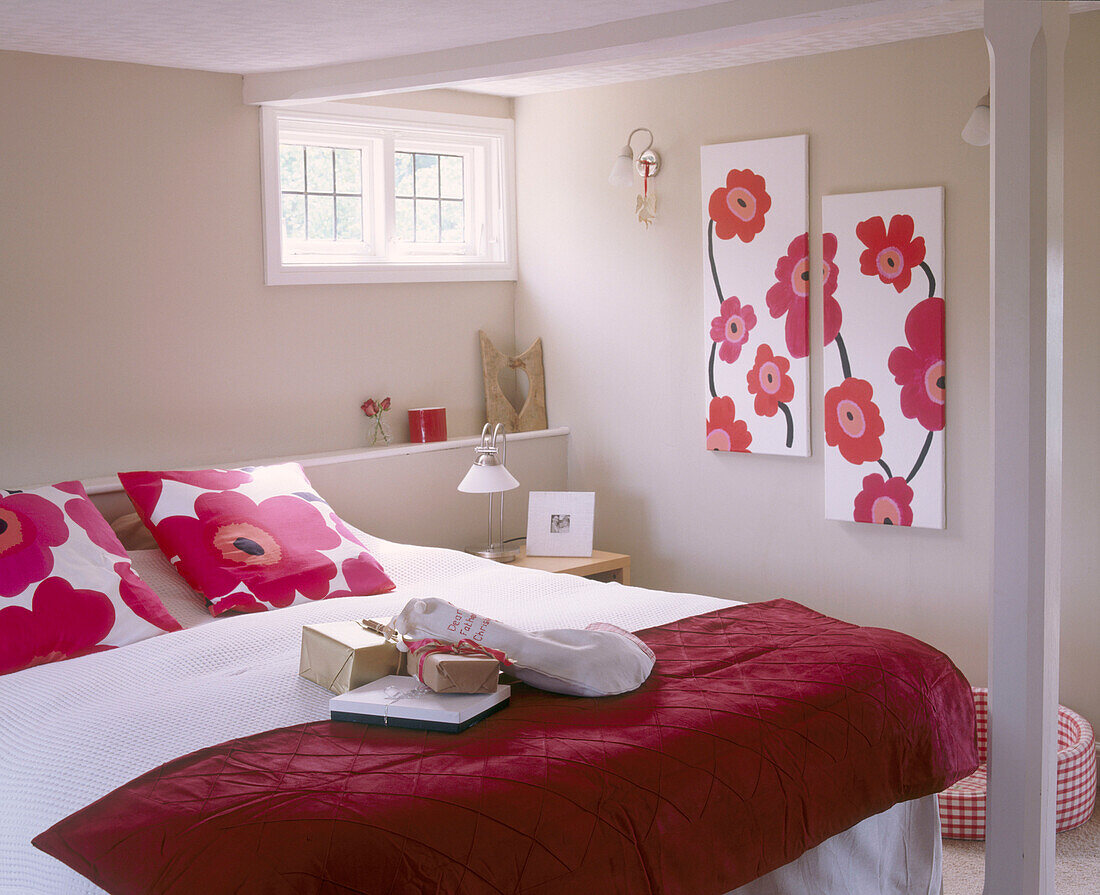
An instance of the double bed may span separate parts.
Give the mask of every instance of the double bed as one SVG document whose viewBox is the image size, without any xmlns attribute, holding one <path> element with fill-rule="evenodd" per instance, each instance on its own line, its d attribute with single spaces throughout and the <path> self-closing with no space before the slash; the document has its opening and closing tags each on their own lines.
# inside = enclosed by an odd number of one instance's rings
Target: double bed
<svg viewBox="0 0 1100 895">
<path fill-rule="evenodd" d="M 372 597 L 342 597 L 266 612 L 212 619 L 158 550 L 132 551 L 134 566 L 186 628 L 123 647 L 18 671 L 0 678 L 0 893 L 92 893 L 104 890 L 30 843 L 45 830 L 138 776 L 188 753 L 280 728 L 324 721 L 330 693 L 296 675 L 302 625 L 333 620 L 392 617 L 411 599 L 434 595 L 523 629 L 578 628 L 599 620 L 638 632 L 739 605 L 702 595 L 660 592 L 500 565 L 450 550 L 395 544 L 355 531 L 397 586 L 392 592 Z M 927 794 L 875 812 L 790 861 L 733 890 L 739 895 L 806 892 L 939 894 L 941 844 L 934 795 Z M 378 892 L 448 891 L 507 891 L 442 881 L 430 889 L 411 884 L 379 883 Z M 288 883 L 287 891 L 350 891 L 313 880 Z M 779 842 L 796 817 L 789 817 L 775 830 L 754 831 L 761 840 Z M 657 870 L 649 867 L 651 892 L 678 891 Z M 606 891 L 638 892 L 623 883 L 615 867 L 608 868 Z M 163 876 L 151 891 L 188 892 Z M 748 831 L 731 828 L 723 833 L 734 846 Z M 964 751 L 952 758 L 961 774 L 969 760 Z M 226 891 L 264 891 L 266 887 L 227 885 Z M 516 888 L 511 891 L 558 891 L 552 887 Z"/>
</svg>

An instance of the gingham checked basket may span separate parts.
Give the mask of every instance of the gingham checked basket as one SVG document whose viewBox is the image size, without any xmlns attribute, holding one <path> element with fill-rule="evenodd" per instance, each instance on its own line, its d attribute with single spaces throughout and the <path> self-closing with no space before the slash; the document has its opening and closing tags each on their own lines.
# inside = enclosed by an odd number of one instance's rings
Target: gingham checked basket
<svg viewBox="0 0 1100 895">
<path fill-rule="evenodd" d="M 1093 729 L 1083 717 L 1063 706 L 1058 707 L 1058 737 L 1056 827 L 1057 833 L 1072 829 L 1086 822 L 1093 812 L 1097 786 L 1096 744 Z M 942 834 L 945 838 L 980 840 L 985 838 L 988 729 L 988 689 L 974 687 L 972 691 L 975 703 L 977 720 L 977 742 L 981 764 L 975 773 L 953 785 L 938 795 Z"/>
</svg>

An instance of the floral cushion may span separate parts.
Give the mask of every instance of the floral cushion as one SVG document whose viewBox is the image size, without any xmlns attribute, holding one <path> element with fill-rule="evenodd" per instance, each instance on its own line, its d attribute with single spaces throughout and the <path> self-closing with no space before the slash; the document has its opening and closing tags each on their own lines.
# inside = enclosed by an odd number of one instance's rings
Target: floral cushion
<svg viewBox="0 0 1100 895">
<path fill-rule="evenodd" d="M 128 555 L 79 482 L 72 481 L 27 491 L 0 491 L 0 674 L 133 643 L 167 631 L 180 630 L 180 624 L 169 614 L 156 594 L 134 573 Z"/>
<path fill-rule="evenodd" d="M 217 616 L 229 610 L 260 611 L 333 597 L 385 593 L 395 587 L 380 565 L 312 487 L 298 463 L 227 470 L 120 473 L 120 479 L 142 519 L 169 560 L 192 587 L 206 597 L 211 614 Z"/>
</svg>

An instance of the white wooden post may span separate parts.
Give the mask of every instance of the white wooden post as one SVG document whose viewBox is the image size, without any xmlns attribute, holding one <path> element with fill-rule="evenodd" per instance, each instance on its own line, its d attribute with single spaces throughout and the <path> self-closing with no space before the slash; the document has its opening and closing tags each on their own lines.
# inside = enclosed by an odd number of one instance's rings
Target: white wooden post
<svg viewBox="0 0 1100 895">
<path fill-rule="evenodd" d="M 991 58 L 991 401 L 993 432 L 994 528 L 992 594 L 989 631 L 990 739 L 985 895 L 1049 895 L 1053 893 L 1059 602 L 1061 552 L 1062 180 L 1063 60 L 1068 24 L 1066 4 L 985 0 L 985 30 Z"/>
</svg>

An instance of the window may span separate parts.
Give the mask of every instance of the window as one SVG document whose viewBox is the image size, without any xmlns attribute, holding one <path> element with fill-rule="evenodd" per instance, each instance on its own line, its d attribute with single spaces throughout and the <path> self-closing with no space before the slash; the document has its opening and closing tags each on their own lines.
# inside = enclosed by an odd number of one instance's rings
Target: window
<svg viewBox="0 0 1100 895">
<path fill-rule="evenodd" d="M 385 109 L 342 103 L 328 103 L 306 108 L 264 107 L 263 112 L 263 160 L 266 279 L 268 284 L 388 282 L 515 279 L 512 149 L 513 127 L 511 120 Z"/>
</svg>

